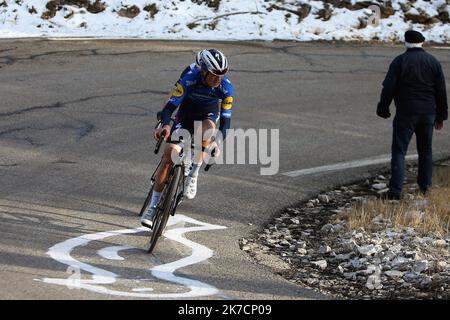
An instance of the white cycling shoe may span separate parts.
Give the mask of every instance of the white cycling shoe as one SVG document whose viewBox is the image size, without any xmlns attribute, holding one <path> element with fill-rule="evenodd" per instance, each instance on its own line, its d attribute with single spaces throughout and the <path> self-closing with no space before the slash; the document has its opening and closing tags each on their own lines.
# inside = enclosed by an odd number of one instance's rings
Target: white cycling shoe
<svg viewBox="0 0 450 320">
<path fill-rule="evenodd" d="M 156 214 L 156 207 L 149 207 L 146 212 L 142 215 L 141 219 L 141 223 L 142 225 L 151 229 L 152 229 L 153 225 L 153 220 Z"/>
<path fill-rule="evenodd" d="M 188 176 L 186 179 L 186 184 L 184 192 L 184 196 L 188 199 L 192 199 L 195 198 L 197 191 L 197 177 L 192 177 Z"/>
<path fill-rule="evenodd" d="M 184 175 L 185 177 L 189 177 L 188 176 L 191 170 L 192 166 L 192 161 L 186 160 L 185 159 Z"/>
</svg>

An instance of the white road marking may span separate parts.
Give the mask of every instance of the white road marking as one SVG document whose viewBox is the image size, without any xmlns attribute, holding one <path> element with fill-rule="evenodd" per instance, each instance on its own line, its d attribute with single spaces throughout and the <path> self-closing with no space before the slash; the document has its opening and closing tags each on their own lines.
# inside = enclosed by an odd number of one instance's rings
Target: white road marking
<svg viewBox="0 0 450 320">
<path fill-rule="evenodd" d="M 226 227 L 209 225 L 183 215 L 175 215 L 172 220 L 172 223 L 185 222 L 201 225 L 200 227 L 176 228 L 166 231 L 164 235 L 169 239 L 173 240 L 192 248 L 192 252 L 190 256 L 171 263 L 157 266 L 152 269 L 152 275 L 160 279 L 181 284 L 190 287 L 197 287 L 198 292 L 202 295 L 210 295 L 213 293 L 207 293 L 213 289 L 215 295 L 218 291 L 209 286 L 203 288 L 198 286 L 198 281 L 175 276 L 174 273 L 176 270 L 189 265 L 199 263 L 212 257 L 213 251 L 205 246 L 200 245 L 185 238 L 183 234 L 187 232 L 202 231 L 215 229 L 223 229 Z"/>
<path fill-rule="evenodd" d="M 154 289 L 152 288 L 135 288 L 133 289 L 132 290 L 132 291 L 137 292 L 143 292 L 150 291 L 154 291 Z"/>
<path fill-rule="evenodd" d="M 113 246 L 111 247 L 103 248 L 97 252 L 99 255 L 107 259 L 112 260 L 124 260 L 124 258 L 118 255 L 119 250 L 120 251 L 132 249 L 136 249 L 137 248 L 126 246 Z"/>
<path fill-rule="evenodd" d="M 219 293 L 218 289 L 208 284 L 195 280 L 174 275 L 174 272 L 178 269 L 198 263 L 207 260 L 213 255 L 213 251 L 206 247 L 186 239 L 183 235 L 188 232 L 225 229 L 227 227 L 209 224 L 193 219 L 183 215 L 176 215 L 169 219 L 167 227 L 175 225 L 179 223 L 190 223 L 200 225 L 197 227 L 186 227 L 167 229 L 163 235 L 169 239 L 176 241 L 189 247 L 192 249 L 192 254 L 177 261 L 162 265 L 156 266 L 151 269 L 152 275 L 157 278 L 186 286 L 190 289 L 188 292 L 159 294 L 157 293 L 146 293 L 142 291 L 151 291 L 152 288 L 136 288 L 129 292 L 115 290 L 109 289 L 103 286 L 113 284 L 119 276 L 109 271 L 81 262 L 72 257 L 70 254 L 77 246 L 85 246 L 92 241 L 97 241 L 108 237 L 149 231 L 144 227 L 133 229 L 126 229 L 85 235 L 67 240 L 51 247 L 47 253 L 54 259 L 59 262 L 67 265 L 72 268 L 77 268 L 93 274 L 92 279 L 80 279 L 76 281 L 71 277 L 67 279 L 63 278 L 45 278 L 39 281 L 51 284 L 63 285 L 72 288 L 76 287 L 98 293 L 119 296 L 143 298 L 190 298 L 194 297 L 215 295 Z"/>
<path fill-rule="evenodd" d="M 383 155 L 377 157 L 364 159 L 348 162 L 344 162 L 331 165 L 321 166 L 312 168 L 293 171 L 282 173 L 284 175 L 291 177 L 296 177 L 308 175 L 328 172 L 361 167 L 378 164 L 388 163 L 392 160 L 390 155 Z M 406 156 L 406 160 L 415 160 L 419 157 L 416 155 L 410 155 Z"/>
</svg>

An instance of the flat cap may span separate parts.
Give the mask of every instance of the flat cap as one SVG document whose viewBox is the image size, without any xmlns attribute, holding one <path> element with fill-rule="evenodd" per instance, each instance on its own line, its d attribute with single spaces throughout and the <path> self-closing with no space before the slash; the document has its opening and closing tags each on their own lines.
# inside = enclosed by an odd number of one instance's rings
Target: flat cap
<svg viewBox="0 0 450 320">
<path fill-rule="evenodd" d="M 407 31 L 406 31 L 404 36 L 405 38 L 405 42 L 410 43 L 423 43 L 425 40 L 424 36 L 419 32 L 414 30 L 409 30 Z"/>
</svg>

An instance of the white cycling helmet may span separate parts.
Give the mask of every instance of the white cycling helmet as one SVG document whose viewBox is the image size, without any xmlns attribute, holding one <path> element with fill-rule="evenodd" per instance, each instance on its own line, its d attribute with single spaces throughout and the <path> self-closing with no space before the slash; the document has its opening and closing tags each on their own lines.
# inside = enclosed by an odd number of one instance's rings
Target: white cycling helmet
<svg viewBox="0 0 450 320">
<path fill-rule="evenodd" d="M 200 59 L 199 64 L 201 69 L 212 73 L 215 75 L 222 75 L 226 74 L 229 68 L 228 61 L 224 54 L 218 50 L 214 49 L 206 49 L 199 52 Z"/>
<path fill-rule="evenodd" d="M 198 52 L 197 51 L 195 63 L 198 68 L 201 68 L 201 60 L 202 52 L 205 50 L 202 50 Z"/>
</svg>

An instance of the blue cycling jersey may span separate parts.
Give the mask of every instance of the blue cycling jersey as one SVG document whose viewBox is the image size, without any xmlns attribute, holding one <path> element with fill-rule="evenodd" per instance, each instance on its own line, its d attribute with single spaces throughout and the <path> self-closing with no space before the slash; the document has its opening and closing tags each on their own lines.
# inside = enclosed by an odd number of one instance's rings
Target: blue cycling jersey
<svg viewBox="0 0 450 320">
<path fill-rule="evenodd" d="M 178 116 L 185 114 L 194 115 L 200 115 L 216 111 L 221 100 L 220 116 L 224 118 L 231 118 L 234 88 L 231 82 L 226 75 L 219 86 L 215 88 L 212 88 L 204 84 L 200 70 L 197 68 L 191 68 L 191 70 L 185 73 L 182 77 L 176 84 L 174 89 L 168 102 L 172 105 L 179 108 Z"/>
</svg>

